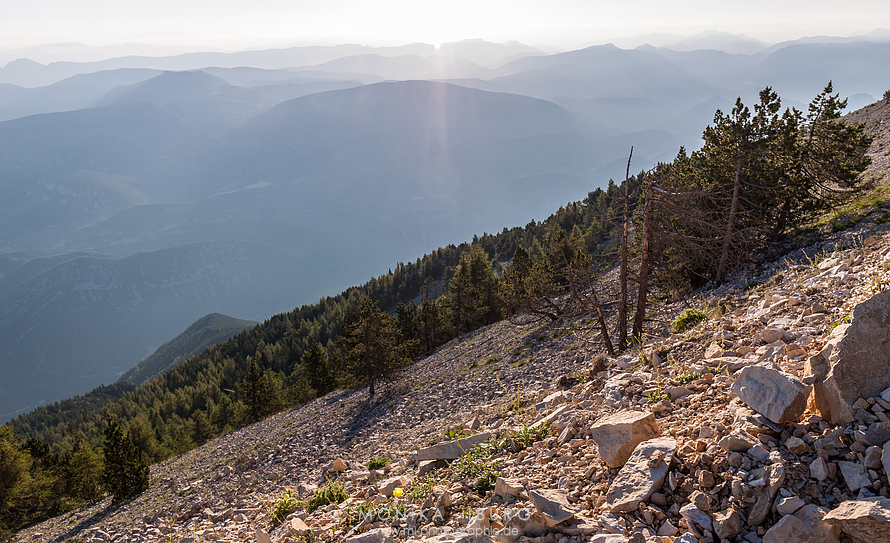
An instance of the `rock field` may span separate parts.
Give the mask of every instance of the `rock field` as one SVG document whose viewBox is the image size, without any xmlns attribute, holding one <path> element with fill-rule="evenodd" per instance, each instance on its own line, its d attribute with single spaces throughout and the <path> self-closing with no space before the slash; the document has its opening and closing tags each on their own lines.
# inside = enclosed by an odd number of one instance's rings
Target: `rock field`
<svg viewBox="0 0 890 543">
<path fill-rule="evenodd" d="M 338 392 L 231 433 L 186 454 L 152 467 L 150 490 L 119 507 L 103 502 L 56 518 L 18 533 L 17 541 L 135 542 L 251 542 L 344 541 L 362 543 L 393 541 L 579 543 L 721 543 L 890 542 L 890 238 L 887 226 L 863 224 L 833 235 L 693 300 L 694 305 L 709 309 L 711 318 L 686 331 L 647 339 L 643 350 L 610 360 L 599 354 L 584 330 L 563 330 L 528 322 L 502 322 L 458 339 L 411 366 L 381 394 L 369 399 L 366 389 Z M 344 491 L 345 501 L 312 508 L 310 499 L 331 483 Z M 661 329 L 684 308 L 680 302 L 659 313 Z M 368 469 L 369 458 L 390 458 L 382 468 Z M 295 499 L 282 506 L 286 490 Z"/>
</svg>

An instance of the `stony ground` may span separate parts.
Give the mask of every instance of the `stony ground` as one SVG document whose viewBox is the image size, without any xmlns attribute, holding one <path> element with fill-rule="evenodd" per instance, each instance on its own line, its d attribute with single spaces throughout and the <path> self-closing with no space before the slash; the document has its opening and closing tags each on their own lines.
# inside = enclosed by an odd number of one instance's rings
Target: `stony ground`
<svg viewBox="0 0 890 543">
<path fill-rule="evenodd" d="M 336 393 L 226 435 L 189 453 L 152 467 L 150 490 L 119 507 L 106 502 L 62 516 L 19 533 L 17 541 L 234 542 L 436 540 L 575 542 L 585 541 L 618 542 L 831 541 L 850 536 L 822 520 L 827 513 L 875 496 L 887 496 L 890 486 L 880 450 L 890 438 L 889 398 L 864 398 L 857 407 L 857 420 L 835 425 L 821 418 L 814 405 L 780 424 L 769 419 L 729 390 L 749 366 L 770 361 L 781 373 L 809 381 L 807 363 L 818 354 L 857 304 L 890 285 L 890 239 L 886 226 L 863 223 L 856 229 L 838 233 L 705 295 L 693 304 L 710 310 L 710 319 L 684 332 L 651 338 L 643 351 L 603 360 L 585 329 L 559 329 L 532 322 L 503 322 L 462 337 L 412 366 L 374 399 L 364 389 Z M 488 440 L 461 459 L 442 461 L 443 442 L 485 432 Z M 313 491 L 340 484 L 347 500 L 307 511 Z M 372 456 L 393 461 L 381 469 L 366 469 Z M 282 502 L 280 520 L 275 509 L 288 490 L 300 501 Z M 671 319 L 684 307 L 679 304 L 664 311 Z M 793 530 L 807 530 L 807 539 L 792 539 Z M 468 526 L 483 535 L 466 536 Z M 469 450 L 473 441 L 457 441 Z"/>
</svg>

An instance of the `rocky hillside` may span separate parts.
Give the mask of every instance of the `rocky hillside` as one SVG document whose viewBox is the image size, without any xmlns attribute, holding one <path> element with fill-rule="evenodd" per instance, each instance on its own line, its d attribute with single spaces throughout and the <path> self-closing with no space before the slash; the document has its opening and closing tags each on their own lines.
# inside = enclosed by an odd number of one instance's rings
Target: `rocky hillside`
<svg viewBox="0 0 890 543">
<path fill-rule="evenodd" d="M 584 329 L 555 329 L 528 322 L 502 322 L 458 339 L 407 369 L 398 381 L 373 399 L 363 389 L 336 393 L 229 434 L 184 455 L 152 467 L 150 490 L 119 507 L 106 502 L 62 516 L 18 533 L 17 541 L 239 542 L 336 541 L 412 541 L 659 542 L 890 541 L 890 391 L 888 314 L 890 310 L 890 225 L 862 222 L 694 300 L 711 318 L 686 331 L 651 339 L 642 352 L 611 360 L 595 354 Z M 678 304 L 657 317 L 667 323 L 684 309 Z"/>
<path fill-rule="evenodd" d="M 845 118 L 853 122 L 866 124 L 866 131 L 875 138 L 868 153 L 872 160 L 871 167 L 863 174 L 886 182 L 885 176 L 890 166 L 890 99 L 883 99 L 849 114 Z"/>
</svg>

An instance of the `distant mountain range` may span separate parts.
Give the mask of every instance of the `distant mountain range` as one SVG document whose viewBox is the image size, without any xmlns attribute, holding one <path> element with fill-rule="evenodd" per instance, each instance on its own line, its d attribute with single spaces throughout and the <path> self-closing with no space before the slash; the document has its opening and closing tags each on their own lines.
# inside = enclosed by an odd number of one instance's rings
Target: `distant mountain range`
<svg viewBox="0 0 890 543">
<path fill-rule="evenodd" d="M 674 157 L 681 144 L 694 149 L 717 108 L 728 110 L 738 95 L 751 103 L 760 89 L 771 84 L 789 104 L 805 104 L 830 80 L 858 106 L 890 89 L 890 74 L 876 68 L 890 62 L 890 42 L 879 39 L 802 41 L 743 55 L 693 47 L 741 38 L 699 36 L 671 49 L 646 46 L 631 50 L 605 45 L 552 55 L 521 44 L 495 44 L 479 41 L 383 48 L 348 45 L 227 53 L 192 53 L 168 57 L 130 56 L 86 63 L 15 60 L 0 70 L 0 135 L 0 372 L 0 420 L 40 402 L 51 402 L 112 381 L 200 317 L 216 311 L 253 321 L 336 292 L 441 246 L 545 217 L 559 206 L 624 175 L 628 151 L 633 144 L 635 172 Z"/>
</svg>

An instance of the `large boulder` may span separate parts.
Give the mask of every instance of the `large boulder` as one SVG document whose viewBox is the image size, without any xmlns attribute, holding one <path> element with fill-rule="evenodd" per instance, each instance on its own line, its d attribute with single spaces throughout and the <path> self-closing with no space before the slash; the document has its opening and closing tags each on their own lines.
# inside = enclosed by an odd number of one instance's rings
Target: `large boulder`
<svg viewBox="0 0 890 543">
<path fill-rule="evenodd" d="M 540 490 L 529 490 L 529 496 L 530 500 L 550 528 L 573 518 L 575 514 L 571 507 L 565 494 L 558 490 L 538 489 Z"/>
<path fill-rule="evenodd" d="M 763 543 L 838 543 L 840 531 L 837 527 L 828 524 L 822 520 L 828 510 L 813 505 L 807 505 L 792 515 L 787 515 L 767 531 L 763 538 Z"/>
<path fill-rule="evenodd" d="M 852 321 L 832 350 L 828 359 L 830 370 L 821 386 L 817 389 L 816 406 L 829 412 L 822 412 L 822 416 L 834 424 L 845 424 L 854 420 L 852 405 L 857 399 L 876 396 L 890 386 L 890 305 L 890 290 L 886 290 L 855 306 Z"/>
<path fill-rule="evenodd" d="M 648 500 L 663 484 L 677 446 L 676 440 L 668 437 L 663 437 L 645 441 L 639 444 L 612 483 L 606 495 L 606 500 L 611 513 L 636 511 L 641 502 Z"/>
<path fill-rule="evenodd" d="M 744 403 L 774 423 L 781 424 L 798 420 L 806 409 L 807 399 L 812 389 L 795 376 L 782 371 L 769 363 L 763 363 L 746 367 L 741 371 L 731 389 Z"/>
<path fill-rule="evenodd" d="M 890 543 L 890 499 L 877 497 L 864 500 L 846 501 L 842 503 L 824 517 L 824 521 L 839 528 L 857 543 Z"/>
<path fill-rule="evenodd" d="M 622 411 L 599 419 L 590 429 L 591 436 L 598 446 L 599 455 L 610 468 L 617 468 L 623 466 L 639 443 L 659 436 L 659 431 L 654 414 L 648 411 Z"/>
</svg>

